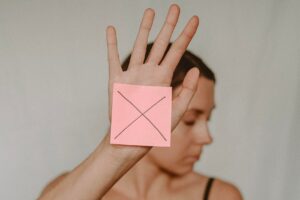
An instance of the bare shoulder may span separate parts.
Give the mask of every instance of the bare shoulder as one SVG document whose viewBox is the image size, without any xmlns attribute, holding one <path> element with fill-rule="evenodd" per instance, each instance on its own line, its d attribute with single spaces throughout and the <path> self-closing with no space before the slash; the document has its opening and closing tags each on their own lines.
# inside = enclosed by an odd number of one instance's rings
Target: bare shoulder
<svg viewBox="0 0 300 200">
<path fill-rule="evenodd" d="M 172 188 L 179 192 L 175 193 L 173 192 L 176 196 L 177 197 L 181 197 L 182 195 L 182 199 L 203 199 L 200 197 L 203 197 L 205 189 L 208 179 L 208 177 L 206 176 L 193 171 L 187 174 L 186 174 L 180 178 L 177 178 L 177 180 L 173 181 Z"/>
<path fill-rule="evenodd" d="M 229 182 L 216 178 L 214 182 L 213 183 L 213 187 L 211 188 L 210 197 L 211 200 L 220 200 L 218 199 L 227 200 L 242 200 L 243 198 L 241 193 L 239 189 L 233 184 Z"/>
<path fill-rule="evenodd" d="M 242 194 L 241 193 L 238 188 L 238 187 L 231 183 L 224 180 L 218 179 L 220 178 L 215 178 L 213 183 L 212 184 L 209 195 L 209 200 L 243 200 Z M 193 172 L 184 177 L 186 178 L 182 182 L 183 184 L 189 187 L 189 191 L 192 196 L 196 199 L 199 199 L 199 197 L 203 197 L 208 181 L 210 177 L 200 173 L 194 172 Z"/>
</svg>

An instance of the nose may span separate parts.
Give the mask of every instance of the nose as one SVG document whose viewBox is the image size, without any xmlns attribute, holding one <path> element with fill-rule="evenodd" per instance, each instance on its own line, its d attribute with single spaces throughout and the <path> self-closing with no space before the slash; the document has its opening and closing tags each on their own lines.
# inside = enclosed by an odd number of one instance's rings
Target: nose
<svg viewBox="0 0 300 200">
<path fill-rule="evenodd" d="M 194 140 L 197 144 L 206 145 L 211 144 L 213 141 L 213 139 L 209 130 L 208 124 L 207 121 L 198 121 L 200 122 L 196 122 L 193 128 L 193 137 L 194 135 L 193 142 Z"/>
</svg>

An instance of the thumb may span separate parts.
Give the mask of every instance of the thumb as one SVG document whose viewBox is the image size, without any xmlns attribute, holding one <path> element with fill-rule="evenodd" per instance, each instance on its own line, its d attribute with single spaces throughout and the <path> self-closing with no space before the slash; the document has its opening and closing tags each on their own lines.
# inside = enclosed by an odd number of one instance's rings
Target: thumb
<svg viewBox="0 0 300 200">
<path fill-rule="evenodd" d="M 182 84 L 178 95 L 174 98 L 173 97 L 172 106 L 172 131 L 176 127 L 187 108 L 191 100 L 197 89 L 198 81 L 200 72 L 198 68 L 194 67 L 188 71 L 184 79 Z"/>
</svg>

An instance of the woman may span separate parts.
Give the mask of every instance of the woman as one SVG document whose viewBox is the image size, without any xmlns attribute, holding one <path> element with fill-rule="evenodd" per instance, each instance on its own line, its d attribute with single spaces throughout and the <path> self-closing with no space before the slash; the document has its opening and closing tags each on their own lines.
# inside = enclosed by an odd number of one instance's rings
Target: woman
<svg viewBox="0 0 300 200">
<path fill-rule="evenodd" d="M 199 199 L 242 199 L 240 192 L 236 187 L 227 182 L 200 174 L 193 171 L 193 166 L 199 159 L 205 145 L 212 143 L 212 138 L 208 129 L 208 122 L 211 117 L 211 113 L 215 106 L 214 99 L 214 87 L 216 80 L 214 74 L 201 59 L 188 50 L 186 50 L 178 64 L 174 73 L 171 85 L 173 89 L 173 96 L 177 95 L 186 73 L 196 65 L 201 73 L 199 77 L 197 89 L 188 107 L 178 125 L 173 131 L 172 138 L 172 144 L 170 148 L 163 148 L 155 147 L 121 178 L 106 195 L 104 199 Z M 122 65 L 122 70 L 126 72 L 131 56 L 128 56 Z M 150 52 L 153 43 L 150 43 L 147 47 L 146 58 Z M 169 43 L 167 50 L 172 46 Z M 168 194 L 168 190 L 172 195 Z M 150 191 L 153 191 L 152 195 Z M 166 196 L 163 196 L 164 192 Z"/>
<path fill-rule="evenodd" d="M 110 27 L 107 30 L 108 54 L 110 69 L 109 92 L 109 115 L 111 120 L 111 112 L 112 84 L 118 82 L 138 85 L 173 86 L 172 115 L 172 142 L 170 148 L 162 148 L 154 147 L 113 145 L 109 144 L 108 134 L 90 156 L 78 166 L 70 172 L 62 175 L 54 180 L 46 187 L 41 195 L 40 199 L 148 199 L 209 199 L 227 199 L 238 200 L 242 198 L 237 188 L 230 184 L 218 179 L 211 179 L 204 175 L 193 172 L 193 165 L 199 158 L 204 145 L 209 144 L 213 141 L 206 126 L 214 106 L 214 88 L 215 80 L 214 75 L 202 61 L 186 49 L 195 33 L 198 26 L 198 18 L 194 16 L 188 23 L 181 34 L 172 45 L 168 43 L 178 20 L 179 10 L 178 5 L 171 5 L 165 23 L 154 43 L 147 46 L 147 41 L 154 17 L 154 12 L 151 8 L 145 11 L 131 56 L 121 65 L 118 54 L 116 37 L 114 28 Z"/>
</svg>

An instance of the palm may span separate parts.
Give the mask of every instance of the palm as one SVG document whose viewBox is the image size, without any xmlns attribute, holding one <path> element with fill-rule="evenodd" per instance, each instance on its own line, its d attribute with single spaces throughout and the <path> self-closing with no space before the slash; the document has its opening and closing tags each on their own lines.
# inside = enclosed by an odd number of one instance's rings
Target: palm
<svg viewBox="0 0 300 200">
<path fill-rule="evenodd" d="M 164 86 L 170 86 L 174 70 L 195 33 L 198 26 L 198 18 L 196 17 L 191 18 L 180 35 L 173 44 L 163 60 L 162 59 L 165 51 L 169 43 L 169 41 L 177 22 L 179 14 L 179 7 L 175 5 L 172 5 L 169 10 L 165 23 L 157 37 L 146 61 L 144 62 L 149 33 L 153 22 L 154 12 L 152 9 L 147 9 L 144 14 L 138 35 L 136 39 L 127 71 L 122 71 L 121 65 L 118 53 L 117 45 L 117 41 L 115 29 L 111 26 L 107 28 L 107 41 L 109 68 L 109 116 L 111 120 L 112 87 L 114 82 L 141 85 Z M 181 91 L 178 96 L 173 98 L 172 107 L 172 130 L 174 129 L 185 111 L 196 89 L 198 76 L 199 76 L 197 68 L 192 68 L 187 74 L 183 82 Z"/>
</svg>

